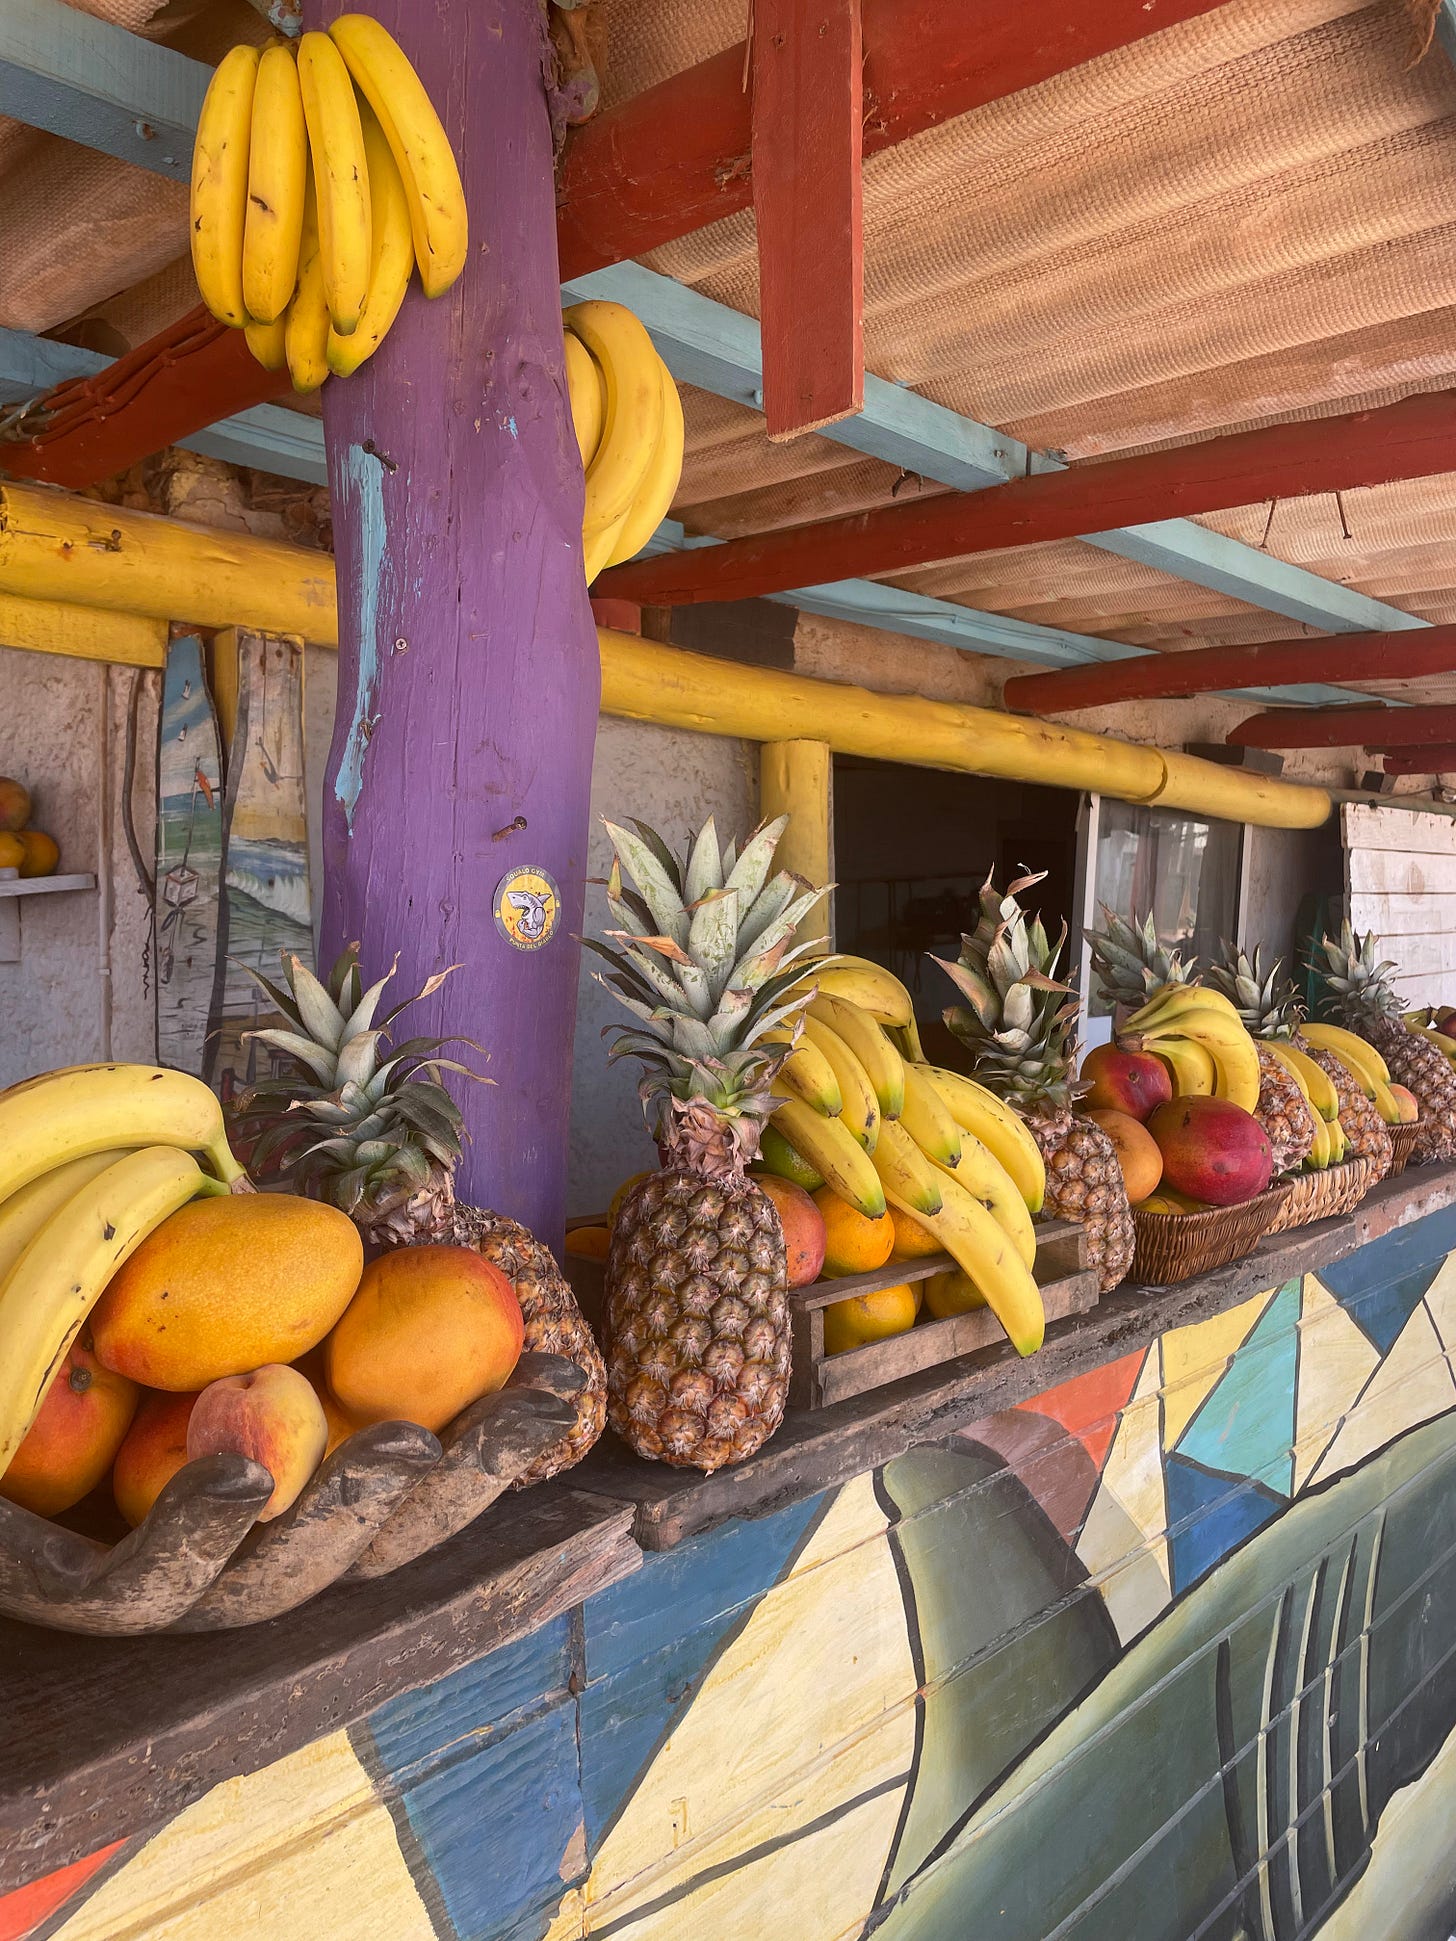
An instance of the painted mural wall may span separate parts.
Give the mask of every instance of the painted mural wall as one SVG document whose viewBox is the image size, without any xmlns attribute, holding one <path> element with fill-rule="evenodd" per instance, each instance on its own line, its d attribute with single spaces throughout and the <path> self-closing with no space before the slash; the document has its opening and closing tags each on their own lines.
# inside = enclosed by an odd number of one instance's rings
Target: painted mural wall
<svg viewBox="0 0 1456 1941">
<path fill-rule="evenodd" d="M 294 1941 L 760 1941 L 783 1934 L 797 1941 L 1195 1941 L 1448 1941 L 1456 1915 L 1456 1208 L 1077 1381 L 761 1522 L 733 1524 L 682 1546 L 552 1625 L 262 1772 L 221 1786 L 166 1826 L 0 1901 L 0 1941 Z"/>
</svg>

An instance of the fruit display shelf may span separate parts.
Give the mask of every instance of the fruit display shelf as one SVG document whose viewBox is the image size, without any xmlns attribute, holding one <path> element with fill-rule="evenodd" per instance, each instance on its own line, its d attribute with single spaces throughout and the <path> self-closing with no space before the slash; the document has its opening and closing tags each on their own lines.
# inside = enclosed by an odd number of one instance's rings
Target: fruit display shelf
<svg viewBox="0 0 1456 1941">
<path fill-rule="evenodd" d="M 20 916 L 21 900 L 41 896 L 92 891 L 98 886 L 94 874 L 80 873 L 59 874 L 45 877 L 21 877 L 14 868 L 0 869 L 0 963 L 17 963 L 20 957 Z"/>
</svg>

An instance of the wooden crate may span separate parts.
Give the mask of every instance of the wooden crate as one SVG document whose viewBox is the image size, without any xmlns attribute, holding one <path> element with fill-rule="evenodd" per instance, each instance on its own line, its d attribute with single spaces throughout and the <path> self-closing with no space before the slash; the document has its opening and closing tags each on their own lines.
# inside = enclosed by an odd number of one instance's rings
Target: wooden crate
<svg viewBox="0 0 1456 1941">
<path fill-rule="evenodd" d="M 947 1254 L 919 1260 L 894 1262 L 876 1272 L 818 1282 L 790 1293 L 794 1344 L 789 1406 L 817 1410 L 1000 1342 L 1005 1333 L 989 1310 L 983 1309 L 943 1320 L 924 1319 L 904 1334 L 831 1356 L 825 1353 L 823 1310 L 833 1302 L 858 1294 L 928 1278 L 956 1265 Z M 1036 1279 L 1041 1288 L 1049 1324 L 1091 1309 L 1099 1298 L 1096 1275 L 1084 1266 L 1084 1230 L 1071 1222 L 1037 1223 Z M 599 1333 L 604 1294 L 603 1263 L 568 1256 L 562 1264 L 585 1315 Z M 570 1220 L 569 1226 L 602 1224 L 599 1218 Z"/>
</svg>

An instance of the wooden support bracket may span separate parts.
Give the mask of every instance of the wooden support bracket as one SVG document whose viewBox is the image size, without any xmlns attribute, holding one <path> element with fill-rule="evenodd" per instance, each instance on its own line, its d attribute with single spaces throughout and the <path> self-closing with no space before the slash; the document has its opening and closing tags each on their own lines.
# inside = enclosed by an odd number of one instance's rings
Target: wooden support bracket
<svg viewBox="0 0 1456 1941">
<path fill-rule="evenodd" d="M 1374 703 L 1368 707 L 1269 710 L 1252 715 L 1229 731 L 1226 740 L 1233 746 L 1279 749 L 1337 747 L 1411 748 L 1449 743 L 1456 739 L 1456 705 L 1401 708 Z"/>
</svg>

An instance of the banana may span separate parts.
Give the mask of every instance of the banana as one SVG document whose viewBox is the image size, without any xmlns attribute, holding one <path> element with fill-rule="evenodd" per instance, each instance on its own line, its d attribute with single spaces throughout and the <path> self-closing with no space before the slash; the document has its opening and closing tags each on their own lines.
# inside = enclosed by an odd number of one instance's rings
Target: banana
<svg viewBox="0 0 1456 1941">
<path fill-rule="evenodd" d="M 247 315 L 258 323 L 269 324 L 280 318 L 291 299 L 296 284 L 309 158 L 308 139 L 297 67 L 291 48 L 279 43 L 264 49 L 258 66 L 252 106 L 246 212 L 242 251 L 242 288 Z"/>
<path fill-rule="evenodd" d="M 1042 1211 L 1045 1201 L 1045 1167 L 1042 1154 L 1024 1121 L 1006 1102 L 976 1082 L 957 1073 L 934 1066 L 922 1066 L 961 1127 L 985 1145 L 1008 1173 L 1032 1215 Z"/>
<path fill-rule="evenodd" d="M 286 344 L 286 311 L 285 315 L 270 323 L 262 323 L 251 320 L 244 327 L 245 341 L 254 358 L 267 371 L 282 371 L 287 365 Z"/>
<path fill-rule="evenodd" d="M 367 300 L 372 252 L 370 181 L 361 119 L 350 73 L 339 48 L 326 32 L 305 32 L 298 44 L 297 70 L 308 133 L 326 299 L 333 327 L 342 337 L 354 333 Z"/>
<path fill-rule="evenodd" d="M 1314 1138 L 1308 1158 L 1309 1168 L 1321 1172 L 1329 1166 L 1333 1149 L 1330 1126 L 1339 1122 L 1325 1119 L 1319 1112 L 1313 1114 L 1314 1128 Z"/>
<path fill-rule="evenodd" d="M 1337 1119 L 1339 1111 L 1339 1097 L 1327 1072 L 1305 1052 L 1281 1040 L 1266 1041 L 1266 1047 L 1276 1060 L 1297 1082 L 1317 1117 L 1325 1121 Z"/>
<path fill-rule="evenodd" d="M 1257 1050 L 1248 1031 L 1236 1015 L 1218 1006 L 1189 1006 L 1178 1011 L 1173 1019 L 1134 1031 L 1130 1024 L 1123 1041 L 1132 1049 L 1158 1051 L 1180 1039 L 1200 1045 L 1212 1057 L 1215 1072 L 1214 1095 L 1230 1100 L 1251 1113 L 1257 1106 L 1260 1086 Z"/>
<path fill-rule="evenodd" d="M 191 253 L 198 286 L 204 305 L 220 322 L 241 328 L 248 317 L 243 292 L 243 252 L 247 205 L 251 117 L 260 56 L 255 46 L 236 46 L 217 66 L 200 110 L 192 164 L 190 200 Z"/>
<path fill-rule="evenodd" d="M 1414 1025 L 1407 1022 L 1407 1026 L 1414 1034 L 1433 1044 L 1451 1063 L 1456 1063 L 1456 1039 L 1432 1026 Z"/>
<path fill-rule="evenodd" d="M 1337 1119 L 1329 1123 L 1330 1145 L 1330 1165 L 1341 1164 L 1348 1156 L 1349 1142 L 1341 1121 Z"/>
<path fill-rule="evenodd" d="M 955 1167 L 961 1155 L 962 1145 L 960 1130 L 953 1115 L 931 1080 L 915 1066 L 903 1063 L 903 1104 L 900 1121 L 915 1142 L 935 1163 Z"/>
<path fill-rule="evenodd" d="M 205 1154 L 217 1178 L 229 1184 L 244 1177 L 228 1146 L 220 1104 L 205 1084 L 188 1074 L 154 1066 L 110 1064 L 55 1073 L 0 1094 L 0 1202 L 58 1166 L 85 1155 L 121 1146 L 168 1145 Z"/>
<path fill-rule="evenodd" d="M 838 997 L 857 1006 L 882 1025 L 902 1029 L 914 1029 L 913 1002 L 909 991 L 899 978 L 879 964 L 861 957 L 845 954 L 835 956 L 812 968 L 801 982 L 800 989 L 812 984 L 820 995 Z"/>
<path fill-rule="evenodd" d="M 663 402 L 663 422 L 660 436 L 630 510 L 616 530 L 607 564 L 616 564 L 635 557 L 654 535 L 669 509 L 681 479 L 685 436 L 683 412 L 677 387 L 665 364 L 658 358 Z"/>
<path fill-rule="evenodd" d="M 841 1037 L 828 1026 L 805 1014 L 802 1020 L 804 1037 L 827 1061 L 837 1082 L 841 1098 L 839 1117 L 866 1153 L 872 1153 L 879 1137 L 880 1113 L 875 1092 L 864 1066 Z"/>
<path fill-rule="evenodd" d="M 1169 1072 L 1175 1096 L 1212 1096 L 1215 1090 L 1216 1072 L 1212 1056 L 1200 1042 L 1173 1038 L 1159 1041 L 1153 1050 Z"/>
<path fill-rule="evenodd" d="M 839 1119 L 826 1119 L 799 1100 L 780 1103 L 771 1115 L 773 1125 L 799 1156 L 821 1175 L 825 1183 L 868 1219 L 878 1219 L 885 1211 L 885 1195 L 871 1160 Z"/>
<path fill-rule="evenodd" d="M 318 390 L 329 374 L 327 351 L 331 329 L 312 181 L 308 186 L 297 290 L 285 316 L 285 345 L 286 359 L 295 393 L 306 394 Z"/>
<path fill-rule="evenodd" d="M 371 209 L 371 251 L 367 298 L 355 330 L 343 337 L 330 325 L 325 358 L 332 373 L 347 377 L 373 354 L 396 319 L 407 292 L 414 263 L 408 204 L 398 169 L 375 115 L 366 106 L 361 113 L 364 149 L 367 158 Z"/>
<path fill-rule="evenodd" d="M 822 993 L 807 1006 L 807 1016 L 829 1026 L 849 1047 L 868 1073 L 883 1119 L 893 1120 L 899 1118 L 904 1102 L 904 1062 L 876 1020 L 854 1003 Z"/>
<path fill-rule="evenodd" d="M 1188 1009 L 1205 1008 L 1221 1010 L 1236 1022 L 1242 1023 L 1237 1008 L 1229 998 L 1211 987 L 1193 984 L 1165 985 L 1150 996 L 1143 1006 L 1127 1020 L 1126 1031 L 1142 1032 L 1153 1026 L 1170 1023 Z"/>
<path fill-rule="evenodd" d="M 888 1201 L 920 1220 L 940 1213 L 944 1206 L 944 1194 L 938 1169 L 921 1151 L 909 1134 L 897 1122 L 886 1122 L 871 1159 Z"/>
<path fill-rule="evenodd" d="M 611 540 L 633 507 L 663 432 L 663 390 L 658 355 L 644 326 L 624 305 L 590 300 L 567 309 L 564 321 L 595 359 L 605 378 L 606 408 L 600 443 L 587 471 L 583 535 L 590 584 L 594 559 L 603 544 L 602 564 L 610 556 Z"/>
<path fill-rule="evenodd" d="M 784 1090 L 788 1096 L 801 1100 L 826 1117 L 838 1117 L 843 1109 L 842 1091 L 834 1067 L 817 1045 L 804 1032 L 775 1076 L 775 1086 Z M 788 1029 L 767 1034 L 766 1042 L 773 1044 L 792 1044 L 792 1034 Z"/>
<path fill-rule="evenodd" d="M 811 1193 L 818 1191 L 825 1183 L 823 1176 L 800 1155 L 778 1129 L 771 1124 L 765 1124 L 761 1129 L 757 1170 L 788 1180 Z"/>
<path fill-rule="evenodd" d="M 1252 1039 L 1247 1037 L 1244 1046 L 1216 1044 L 1209 1047 L 1215 1066 L 1215 1097 L 1233 1102 L 1249 1113 L 1254 1113 L 1259 1101 L 1261 1082 L 1257 1052 Z"/>
<path fill-rule="evenodd" d="M 1045 1317 L 1040 1291 L 1012 1241 L 981 1202 L 954 1180 L 942 1175 L 943 1210 L 927 1215 L 900 1201 L 893 1189 L 886 1190 L 888 1200 L 924 1223 L 984 1296 L 1018 1353 L 1026 1357 L 1043 1345 Z"/>
<path fill-rule="evenodd" d="M 0 1476 L 4 1473 L 38 1413 L 54 1375 L 84 1320 L 116 1271 L 162 1221 L 202 1190 L 227 1191 L 220 1183 L 207 1181 L 190 1153 L 170 1144 L 144 1147 L 121 1158 L 81 1187 L 41 1226 L 0 1285 L 0 1338 L 6 1346 L 0 1361 Z"/>
<path fill-rule="evenodd" d="M 963 1142 L 960 1160 L 956 1165 L 940 1168 L 985 1206 L 1012 1240 L 1023 1263 L 1030 1269 L 1034 1266 L 1037 1242 L 1032 1217 L 1014 1183 L 989 1148 L 971 1134 Z"/>
<path fill-rule="evenodd" d="M 579 338 L 567 329 L 564 334 L 565 369 L 573 427 L 584 468 L 589 466 L 599 446 L 605 414 L 605 382 L 599 367 Z"/>
<path fill-rule="evenodd" d="M 907 1023 L 901 1026 L 885 1023 L 886 1029 L 906 1060 L 922 1065 L 927 1062 L 916 1019 L 912 1014 Z"/>
<path fill-rule="evenodd" d="M 1377 1082 L 1372 1097 L 1378 1113 L 1384 1123 L 1388 1125 L 1395 1125 L 1402 1122 L 1402 1113 L 1389 1085 L 1382 1082 Z"/>
<path fill-rule="evenodd" d="M 1391 1081 L 1390 1072 L 1381 1054 L 1370 1044 L 1345 1028 L 1329 1024 L 1305 1021 L 1299 1027 L 1301 1037 L 1317 1048 L 1331 1052 L 1350 1070 L 1368 1096 L 1374 1097 L 1373 1088 L 1376 1081 L 1389 1085 Z"/>
<path fill-rule="evenodd" d="M 74 1158 L 35 1179 L 0 1204 L 0 1286 L 39 1228 L 76 1192 L 112 1164 L 127 1155 L 128 1148 L 115 1148 Z"/>
<path fill-rule="evenodd" d="M 408 199 L 415 254 L 425 295 L 434 299 L 453 285 L 465 265 L 468 249 L 468 211 L 455 155 L 438 115 L 410 61 L 388 31 L 369 15 L 353 13 L 339 16 L 328 30 L 357 85 L 378 118 L 399 170 Z"/>
</svg>

